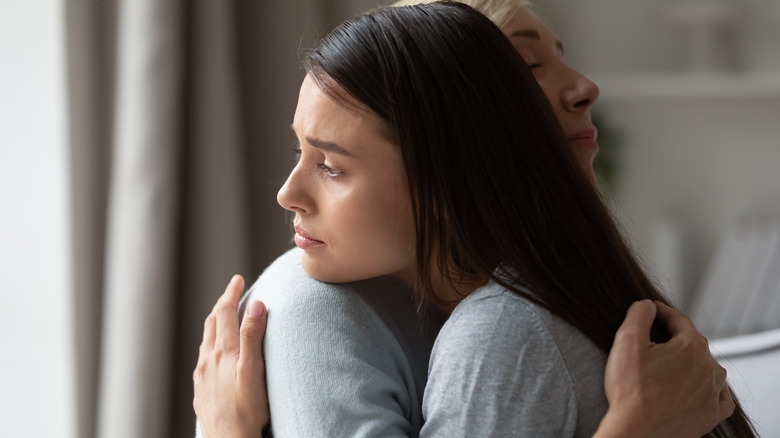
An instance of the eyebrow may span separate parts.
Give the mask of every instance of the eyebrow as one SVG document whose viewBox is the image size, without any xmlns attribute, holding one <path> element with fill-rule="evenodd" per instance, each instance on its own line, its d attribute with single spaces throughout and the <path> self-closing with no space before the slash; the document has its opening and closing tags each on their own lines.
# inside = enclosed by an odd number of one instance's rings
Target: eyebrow
<svg viewBox="0 0 780 438">
<path fill-rule="evenodd" d="M 541 36 L 539 32 L 533 29 L 522 29 L 513 32 L 508 36 L 510 39 L 514 37 L 520 37 L 532 39 L 537 41 L 541 40 Z M 558 49 L 563 53 L 564 49 L 562 42 L 560 40 L 556 40 L 555 44 Z"/>
<path fill-rule="evenodd" d="M 353 154 L 349 151 L 336 143 L 316 138 L 306 137 L 305 140 L 311 145 L 316 148 L 324 151 L 331 152 L 347 156 L 353 156 Z"/>
<path fill-rule="evenodd" d="M 337 153 L 346 156 L 353 157 L 354 155 L 352 152 L 334 142 L 332 142 L 316 138 L 317 137 L 305 137 L 305 141 L 311 145 L 316 148 L 324 151 Z M 297 137 L 294 127 L 291 124 L 290 128 L 293 135 Z M 299 146 L 300 148 L 300 142 L 298 142 Z"/>
</svg>

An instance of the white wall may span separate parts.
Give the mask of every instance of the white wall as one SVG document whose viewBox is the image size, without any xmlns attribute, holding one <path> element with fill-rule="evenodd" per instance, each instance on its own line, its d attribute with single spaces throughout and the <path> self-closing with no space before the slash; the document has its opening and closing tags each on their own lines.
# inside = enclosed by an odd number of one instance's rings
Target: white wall
<svg viewBox="0 0 780 438">
<path fill-rule="evenodd" d="M 69 298 L 68 225 L 66 206 L 68 192 L 66 167 L 65 88 L 63 17 L 63 5 L 57 0 L 0 1 L 0 344 L 2 351 L 0 364 L 0 435 L 17 438 L 46 436 L 68 438 L 75 436 L 75 407 Z"/>
<path fill-rule="evenodd" d="M 726 77 L 724 81 L 716 80 L 710 91 L 690 92 L 688 84 L 696 87 L 708 83 L 707 76 L 691 70 L 690 61 L 696 55 L 690 48 L 685 30 L 664 18 L 662 5 L 680 4 L 683 0 L 639 0 L 628 2 L 621 0 L 538 0 L 538 9 L 562 40 L 570 63 L 598 81 L 604 96 L 592 109 L 609 127 L 620 134 L 621 169 L 616 196 L 619 212 L 639 253 L 657 264 L 664 264 L 652 253 L 658 225 L 669 217 L 678 225 L 681 238 L 679 242 L 681 264 L 673 281 L 682 296 L 677 303 L 684 305 L 695 290 L 723 232 L 743 217 L 761 215 L 780 215 L 780 171 L 780 8 L 780 0 L 741 0 L 731 2 L 739 7 L 741 22 L 727 33 L 722 56 L 724 68 L 714 73 Z M 757 79 L 768 87 L 755 87 L 744 94 L 733 90 Z M 616 89 L 610 78 L 621 82 Z"/>
<path fill-rule="evenodd" d="M 629 101 L 605 105 L 601 112 L 614 128 L 623 131 L 622 166 L 617 197 L 627 229 L 633 236 L 639 250 L 652 257 L 648 248 L 657 226 L 664 219 L 675 219 L 683 239 L 681 243 L 681 259 L 684 265 L 679 283 L 688 295 L 697 289 L 704 270 L 715 252 L 721 235 L 730 227 L 749 217 L 780 215 L 780 94 L 771 99 L 714 98 L 649 101 Z"/>
<path fill-rule="evenodd" d="M 565 45 L 567 59 L 574 65 L 588 72 L 595 73 L 680 71 L 688 65 L 692 55 L 689 51 L 690 44 L 688 29 L 670 20 L 668 7 L 685 3 L 703 3 L 707 4 L 730 3 L 736 6 L 738 21 L 736 26 L 724 30 L 720 43 L 725 52 L 733 58 L 725 64 L 752 70 L 777 71 L 780 65 L 780 0 L 726 0 L 722 2 L 707 0 L 534 0 L 540 14 L 550 23 Z"/>
</svg>

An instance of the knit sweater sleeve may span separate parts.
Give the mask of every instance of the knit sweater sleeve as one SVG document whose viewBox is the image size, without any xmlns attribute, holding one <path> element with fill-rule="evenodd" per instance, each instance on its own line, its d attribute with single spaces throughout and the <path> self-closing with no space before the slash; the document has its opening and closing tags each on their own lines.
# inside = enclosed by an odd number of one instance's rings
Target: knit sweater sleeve
<svg viewBox="0 0 780 438">
<path fill-rule="evenodd" d="M 300 251 L 291 250 L 269 267 L 252 288 L 250 298 L 263 299 L 268 309 L 268 322 L 264 346 L 268 392 L 274 437 L 338 436 L 343 437 L 398 437 L 417 436 L 422 423 L 421 405 L 428 360 L 436 330 L 421 331 L 409 290 L 396 280 L 385 278 L 340 285 L 325 284 L 312 279 L 300 268 Z"/>
</svg>

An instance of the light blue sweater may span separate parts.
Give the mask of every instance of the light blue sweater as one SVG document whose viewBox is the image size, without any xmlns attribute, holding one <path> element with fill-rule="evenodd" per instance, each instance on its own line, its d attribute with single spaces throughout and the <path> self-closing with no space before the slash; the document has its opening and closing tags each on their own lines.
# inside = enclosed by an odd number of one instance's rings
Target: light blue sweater
<svg viewBox="0 0 780 438">
<path fill-rule="evenodd" d="M 306 274 L 301 267 L 301 250 L 294 248 L 273 262 L 250 289 L 244 304 L 250 299 L 261 299 L 268 307 L 268 322 L 264 345 L 268 391 L 274 437 L 398 437 L 417 436 L 422 425 L 421 407 L 430 352 L 444 318 L 431 318 L 423 328 L 416 313 L 411 290 L 396 279 L 379 278 L 359 282 L 335 285 L 316 281 Z"/>
</svg>

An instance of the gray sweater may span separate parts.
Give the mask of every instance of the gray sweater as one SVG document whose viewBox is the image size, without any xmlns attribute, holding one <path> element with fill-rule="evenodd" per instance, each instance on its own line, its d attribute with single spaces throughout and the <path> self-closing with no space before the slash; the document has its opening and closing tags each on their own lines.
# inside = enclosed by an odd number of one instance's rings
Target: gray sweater
<svg viewBox="0 0 780 438">
<path fill-rule="evenodd" d="M 425 423 L 420 436 L 452 437 L 589 437 L 595 432 L 608 407 L 603 385 L 606 356 L 578 330 L 546 310 L 492 282 L 469 295 L 460 303 L 442 329 L 432 352 L 428 383 L 425 391 L 423 411 Z"/>
</svg>

